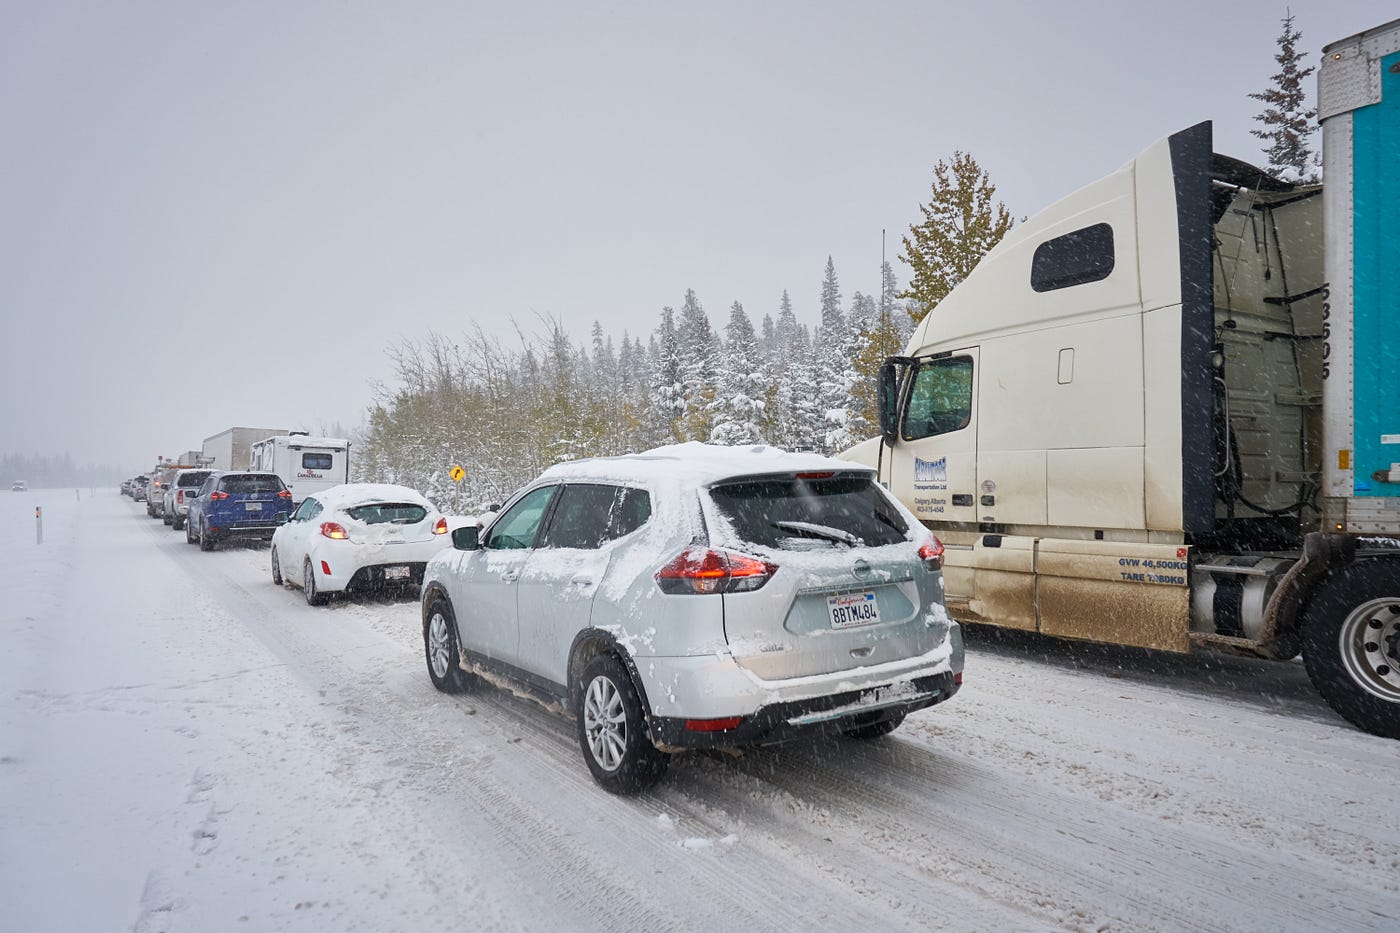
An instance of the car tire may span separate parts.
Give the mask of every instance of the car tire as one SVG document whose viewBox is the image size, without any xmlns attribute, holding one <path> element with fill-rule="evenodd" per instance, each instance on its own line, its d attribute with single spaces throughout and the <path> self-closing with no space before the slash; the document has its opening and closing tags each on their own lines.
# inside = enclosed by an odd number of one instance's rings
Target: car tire
<svg viewBox="0 0 1400 933">
<path fill-rule="evenodd" d="M 439 595 L 425 610 L 423 624 L 425 655 L 430 678 L 435 688 L 442 692 L 452 694 L 466 692 L 475 686 L 477 677 L 461 668 L 459 647 L 454 614 L 446 599 Z"/>
<path fill-rule="evenodd" d="M 641 699 L 624 665 L 611 653 L 595 655 L 585 666 L 578 685 L 576 717 L 577 733 L 583 757 L 596 782 L 608 792 L 622 795 L 638 793 L 656 784 L 664 774 L 669 763 L 669 755 L 658 750 L 651 741 Z"/>
<path fill-rule="evenodd" d="M 842 734 L 851 739 L 865 741 L 881 738 L 891 733 L 901 725 L 905 717 L 902 713 L 890 718 L 873 723 L 842 730 Z"/>
<path fill-rule="evenodd" d="M 206 525 L 201 524 L 199 531 L 198 538 L 200 549 L 207 552 L 214 550 L 216 542 L 213 535 Z"/>
<path fill-rule="evenodd" d="M 170 524 L 172 530 L 178 531 L 185 527 L 185 517 L 178 515 L 172 517 Z"/>
<path fill-rule="evenodd" d="M 187 543 L 192 545 L 198 542 L 194 533 L 196 527 L 191 523 L 186 525 L 185 531 Z"/>
<path fill-rule="evenodd" d="M 276 586 L 284 586 L 284 579 L 281 570 L 277 548 L 274 545 L 271 550 L 271 559 L 270 557 L 272 581 Z"/>
<path fill-rule="evenodd" d="M 325 605 L 329 597 L 318 590 L 316 585 L 313 566 L 309 558 L 304 561 L 303 570 L 303 591 L 306 603 L 312 607 Z"/>
<path fill-rule="evenodd" d="M 167 526 L 170 526 L 172 523 L 172 518 L 167 511 L 162 511 L 162 523 Z"/>
<path fill-rule="evenodd" d="M 1345 719 L 1366 732 L 1389 738 L 1400 738 L 1400 560 L 1375 559 L 1357 562 L 1330 573 L 1303 609 L 1302 653 L 1309 678 L 1328 704 Z"/>
</svg>

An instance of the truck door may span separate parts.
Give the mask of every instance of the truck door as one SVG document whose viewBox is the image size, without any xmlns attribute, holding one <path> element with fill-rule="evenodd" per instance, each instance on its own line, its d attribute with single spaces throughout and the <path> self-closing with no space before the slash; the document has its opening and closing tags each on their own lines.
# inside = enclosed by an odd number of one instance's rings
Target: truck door
<svg viewBox="0 0 1400 933">
<path fill-rule="evenodd" d="M 973 346 L 917 361 L 907 379 L 899 431 L 901 456 L 891 458 L 890 490 L 923 521 L 977 523 L 977 400 L 978 348 Z"/>
</svg>

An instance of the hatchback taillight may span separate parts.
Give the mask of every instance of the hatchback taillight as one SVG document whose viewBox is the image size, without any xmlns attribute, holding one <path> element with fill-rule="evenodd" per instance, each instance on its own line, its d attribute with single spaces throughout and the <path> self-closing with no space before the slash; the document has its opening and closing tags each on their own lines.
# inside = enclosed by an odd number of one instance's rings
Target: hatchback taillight
<svg viewBox="0 0 1400 933">
<path fill-rule="evenodd" d="M 446 534 L 448 531 L 448 524 L 445 517 L 440 517 L 433 528 L 433 534 L 437 535 Z"/>
<path fill-rule="evenodd" d="M 321 524 L 320 529 L 320 533 L 327 538 L 337 540 L 343 540 L 348 539 L 348 533 L 346 529 L 338 523 L 328 521 Z"/>
<path fill-rule="evenodd" d="M 656 573 L 655 578 L 662 591 L 671 594 L 701 594 L 746 592 L 760 589 L 778 569 L 778 565 L 761 559 L 724 550 L 695 547 L 684 550 Z"/>
<path fill-rule="evenodd" d="M 934 536 L 930 536 L 929 540 L 925 541 L 919 548 L 918 555 L 928 570 L 941 570 L 945 546 Z"/>
<path fill-rule="evenodd" d="M 228 499 L 229 497 L 227 493 L 220 491 L 214 491 L 209 494 L 210 500 L 216 501 Z"/>
</svg>

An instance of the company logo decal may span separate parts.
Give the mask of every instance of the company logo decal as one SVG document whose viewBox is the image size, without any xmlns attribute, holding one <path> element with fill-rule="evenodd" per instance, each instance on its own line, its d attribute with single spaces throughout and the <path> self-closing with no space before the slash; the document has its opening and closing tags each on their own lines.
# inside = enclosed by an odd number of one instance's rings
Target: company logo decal
<svg viewBox="0 0 1400 933">
<path fill-rule="evenodd" d="M 915 457 L 914 466 L 914 482 L 947 482 L 946 457 L 932 461 L 928 461 Z"/>
</svg>

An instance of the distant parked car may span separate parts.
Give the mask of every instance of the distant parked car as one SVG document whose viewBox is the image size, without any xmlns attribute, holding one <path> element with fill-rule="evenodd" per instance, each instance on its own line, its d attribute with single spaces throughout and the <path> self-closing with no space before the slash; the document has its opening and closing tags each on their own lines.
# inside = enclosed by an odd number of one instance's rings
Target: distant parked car
<svg viewBox="0 0 1400 933">
<path fill-rule="evenodd" d="M 445 693 L 469 689 L 480 674 L 521 683 L 527 692 L 574 715 L 582 755 L 596 781 L 612 793 L 636 792 L 660 779 L 672 750 L 769 744 L 829 729 L 860 740 L 889 734 L 911 712 L 951 698 L 962 682 L 963 648 L 960 628 L 945 612 L 941 574 L 942 544 L 876 482 L 872 469 L 813 455 L 687 444 L 636 455 L 555 465 L 517 494 L 483 531 L 472 525 L 452 531 L 453 546 L 430 560 L 422 588 L 422 620 L 429 677 Z"/>
<path fill-rule="evenodd" d="M 222 541 L 237 537 L 270 540 L 277 528 L 280 520 L 284 523 L 291 511 L 291 494 L 279 477 L 271 472 L 212 472 L 200 487 L 197 495 L 189 504 L 185 528 L 188 543 L 199 543 L 203 551 L 212 550 Z"/>
<path fill-rule="evenodd" d="M 300 584 L 308 604 L 319 605 L 335 592 L 421 584 L 427 560 L 449 544 L 447 520 L 424 496 L 407 487 L 383 484 L 345 484 L 308 496 L 272 538 L 271 571 L 274 584 Z"/>
<path fill-rule="evenodd" d="M 164 490 L 163 517 L 166 524 L 178 531 L 184 527 L 190 503 L 203 483 L 214 472 L 208 469 L 180 468 L 168 481 Z"/>
<path fill-rule="evenodd" d="M 23 480 L 19 481 L 14 481 L 11 486 L 11 491 L 27 491 L 27 484 Z"/>
</svg>

